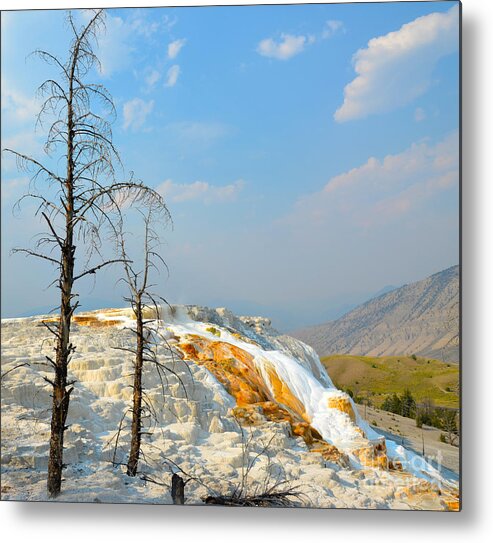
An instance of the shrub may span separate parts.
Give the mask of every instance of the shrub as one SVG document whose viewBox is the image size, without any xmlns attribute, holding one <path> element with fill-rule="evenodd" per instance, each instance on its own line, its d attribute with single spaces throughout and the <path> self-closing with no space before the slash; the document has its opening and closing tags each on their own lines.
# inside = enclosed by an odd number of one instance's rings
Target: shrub
<svg viewBox="0 0 493 543">
<path fill-rule="evenodd" d="M 387 396 L 382 405 L 382 409 L 405 417 L 414 418 L 416 414 L 416 404 L 415 400 L 410 391 L 407 388 L 401 396 L 394 392 L 391 396 Z"/>
</svg>

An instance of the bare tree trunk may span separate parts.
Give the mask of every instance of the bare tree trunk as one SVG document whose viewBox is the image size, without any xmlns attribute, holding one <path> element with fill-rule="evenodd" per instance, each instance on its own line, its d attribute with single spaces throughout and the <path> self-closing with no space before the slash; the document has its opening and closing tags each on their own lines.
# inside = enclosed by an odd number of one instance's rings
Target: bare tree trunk
<svg viewBox="0 0 493 543">
<path fill-rule="evenodd" d="M 175 473 L 172 477 L 172 482 L 171 493 L 173 504 L 178 505 L 184 505 L 185 501 L 185 483 L 183 479 L 179 475 Z"/>
<path fill-rule="evenodd" d="M 70 341 L 70 330 L 73 308 L 71 304 L 74 262 L 74 248 L 72 244 L 72 236 L 67 236 L 62 262 L 63 276 L 61 283 L 62 296 L 59 326 L 59 335 L 56 348 L 55 377 L 53 385 L 53 395 L 49 460 L 47 486 L 50 496 L 55 497 L 60 493 L 61 487 L 63 463 L 63 452 L 65 425 L 68 412 L 70 396 L 73 388 L 68 388 L 67 375 L 69 359 L 73 347 Z"/>
<path fill-rule="evenodd" d="M 73 349 L 70 339 L 71 320 L 74 309 L 71 304 L 74 279 L 75 249 L 73 242 L 74 196 L 74 177 L 73 148 L 74 142 L 72 101 L 75 61 L 73 61 L 69 81 L 69 96 L 67 112 L 67 175 L 65 185 L 65 239 L 61 248 L 61 275 L 59 283 L 61 295 L 60 313 L 56 351 L 55 372 L 55 378 L 53 384 L 53 394 L 50 445 L 47 485 L 50 496 L 55 497 L 60 493 L 61 487 L 63 463 L 63 451 L 65 426 L 72 388 L 67 389 L 67 374 L 70 355 Z M 76 50 L 74 57 L 76 60 L 77 54 Z"/>
<path fill-rule="evenodd" d="M 137 342 L 133 390 L 133 398 L 131 436 L 131 444 L 127 468 L 127 475 L 132 476 L 136 476 L 140 454 L 142 421 L 142 373 L 144 358 L 144 345 L 145 347 L 143 316 L 143 310 L 141 296 L 137 295 L 134 309 L 136 317 L 136 326 Z"/>
</svg>

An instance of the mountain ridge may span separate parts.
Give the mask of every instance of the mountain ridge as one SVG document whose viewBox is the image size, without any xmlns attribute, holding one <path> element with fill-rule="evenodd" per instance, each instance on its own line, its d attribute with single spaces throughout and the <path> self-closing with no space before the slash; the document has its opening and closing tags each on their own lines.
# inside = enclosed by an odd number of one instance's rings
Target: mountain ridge
<svg viewBox="0 0 493 543">
<path fill-rule="evenodd" d="M 458 340 L 459 320 L 459 266 L 455 265 L 434 274 L 422 280 L 407 284 L 373 298 L 353 309 L 338 319 L 291 332 L 292 336 L 300 339 L 314 348 L 321 357 L 331 354 L 349 354 L 366 356 L 417 355 L 453 362 L 459 362 L 459 344 Z"/>
</svg>

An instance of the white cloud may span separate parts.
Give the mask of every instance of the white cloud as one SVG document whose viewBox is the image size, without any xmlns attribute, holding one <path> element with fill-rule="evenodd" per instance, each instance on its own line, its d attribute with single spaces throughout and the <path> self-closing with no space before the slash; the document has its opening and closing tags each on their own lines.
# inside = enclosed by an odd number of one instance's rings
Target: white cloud
<svg viewBox="0 0 493 543">
<path fill-rule="evenodd" d="M 220 186 L 216 186 L 202 181 L 198 181 L 188 184 L 183 184 L 175 183 L 171 180 L 166 180 L 158 186 L 156 190 L 163 195 L 164 198 L 173 203 L 180 203 L 188 201 L 197 200 L 207 204 L 214 203 L 221 203 L 234 201 L 244 186 L 244 180 L 238 180 L 230 185 Z"/>
<path fill-rule="evenodd" d="M 167 51 L 169 60 L 170 59 L 175 59 L 178 55 L 180 51 L 186 43 L 186 39 L 178 39 L 174 41 L 169 43 Z"/>
<path fill-rule="evenodd" d="M 307 44 L 314 41 L 313 37 L 301 35 L 297 36 L 288 34 L 282 34 L 279 41 L 269 38 L 260 41 L 257 47 L 257 52 L 263 56 L 280 60 L 287 60 L 302 52 Z"/>
<path fill-rule="evenodd" d="M 146 85 L 148 90 L 152 90 L 160 79 L 161 78 L 161 74 L 158 70 L 154 69 L 152 69 L 145 78 Z"/>
<path fill-rule="evenodd" d="M 101 63 L 101 74 L 105 77 L 109 77 L 118 71 L 127 68 L 131 63 L 133 53 L 139 49 L 138 37 L 148 40 L 162 28 L 165 29 L 165 24 L 154 21 L 148 21 L 141 10 L 129 10 L 130 16 L 123 18 L 106 13 L 106 29 L 98 39 L 98 49 L 97 53 Z M 87 18 L 89 15 L 82 11 L 83 17 Z"/>
<path fill-rule="evenodd" d="M 115 17 L 107 14 L 106 19 L 106 31 L 98 38 L 98 55 L 101 64 L 100 69 L 101 75 L 105 77 L 110 77 L 113 73 L 125 68 L 129 65 L 131 56 L 134 49 L 130 44 L 132 33 L 131 25 L 125 23 L 121 17 Z"/>
<path fill-rule="evenodd" d="M 365 164 L 331 178 L 321 191 L 305 196 L 298 201 L 294 210 L 286 221 L 294 226 L 308 224 L 318 227 L 330 225 L 342 229 L 346 227 L 367 229 L 373 226 L 404 218 L 410 211 L 422 206 L 445 190 L 458 187 L 459 172 L 458 161 L 459 156 L 458 143 L 458 133 L 454 132 L 436 145 L 431 145 L 427 142 L 415 143 L 401 153 L 387 156 L 380 160 L 371 156 Z"/>
<path fill-rule="evenodd" d="M 127 23 L 130 27 L 133 33 L 144 37 L 149 38 L 156 33 L 160 29 L 161 23 L 157 21 L 148 21 L 144 14 L 144 10 L 140 9 L 130 11 L 131 15 L 132 14 L 129 18 Z"/>
<path fill-rule="evenodd" d="M 420 17 L 409 23 L 403 25 L 399 30 L 370 40 L 367 47 L 358 51 L 353 57 L 354 67 L 357 77 L 344 88 L 344 103 L 334 114 L 335 121 L 342 122 L 363 118 L 371 114 L 389 111 L 405 105 L 425 93 L 431 84 L 433 71 L 438 60 L 458 49 L 458 7 L 455 6 L 445 13 L 434 13 Z"/>
<path fill-rule="evenodd" d="M 34 98 L 26 97 L 23 93 L 16 90 L 9 83 L 2 80 L 1 93 L 1 106 L 2 112 L 9 115 L 9 121 L 17 124 L 20 123 L 30 122 L 34 124 L 37 115 L 40 109 L 40 102 Z"/>
<path fill-rule="evenodd" d="M 426 119 L 426 113 L 424 109 L 420 107 L 417 107 L 414 113 L 414 118 L 416 122 L 420 122 Z"/>
<path fill-rule="evenodd" d="M 165 86 L 167 87 L 171 87 L 175 86 L 178 80 L 178 78 L 180 74 L 180 66 L 178 65 L 174 65 L 169 68 L 167 72 L 167 76 Z"/>
<path fill-rule="evenodd" d="M 18 198 L 26 189 L 29 183 L 29 178 L 25 176 L 21 177 L 6 180 L 2 179 L 1 188 L 1 193 L 2 199 L 11 199 L 14 197 Z"/>
<path fill-rule="evenodd" d="M 10 149 L 32 157 L 38 159 L 43 158 L 43 148 L 45 141 L 44 135 L 38 134 L 31 129 L 22 131 L 6 136 L 2 136 L 2 149 Z M 14 172 L 18 171 L 18 167 L 16 159 L 11 153 L 2 152 L 2 171 L 7 172 Z"/>
<path fill-rule="evenodd" d="M 154 106 L 153 99 L 147 102 L 139 98 L 135 98 L 123 104 L 124 128 L 126 130 L 130 128 L 133 130 L 138 130 L 143 127 L 147 117 L 152 111 Z"/>
<path fill-rule="evenodd" d="M 343 22 L 339 20 L 327 20 L 325 24 L 324 28 L 322 32 L 322 39 L 327 39 L 333 36 L 340 31 L 341 32 L 345 32 L 345 28 Z"/>
</svg>

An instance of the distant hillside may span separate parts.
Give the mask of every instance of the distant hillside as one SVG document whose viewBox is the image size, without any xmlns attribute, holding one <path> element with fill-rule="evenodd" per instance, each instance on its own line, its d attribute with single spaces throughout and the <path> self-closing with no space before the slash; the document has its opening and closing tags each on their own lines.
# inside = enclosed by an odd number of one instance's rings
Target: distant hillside
<svg viewBox="0 0 493 543">
<path fill-rule="evenodd" d="M 369 357 L 350 355 L 333 355 L 322 358 L 322 362 L 334 383 L 338 388 L 349 389 L 357 396 L 370 398 L 374 405 L 379 406 L 392 393 L 402 394 L 406 389 L 410 390 L 414 397 L 419 403 L 428 399 L 433 401 L 436 406 L 459 408 L 459 369 L 457 365 L 428 358 L 405 356 Z"/>
<path fill-rule="evenodd" d="M 459 345 L 457 337 L 459 326 L 459 266 L 454 266 L 420 281 L 406 285 L 374 298 L 352 310 L 342 317 L 334 321 L 292 332 L 291 335 L 314 347 L 320 356 L 335 354 L 348 354 L 368 356 L 386 356 L 412 354 L 454 362 L 459 361 Z"/>
</svg>

